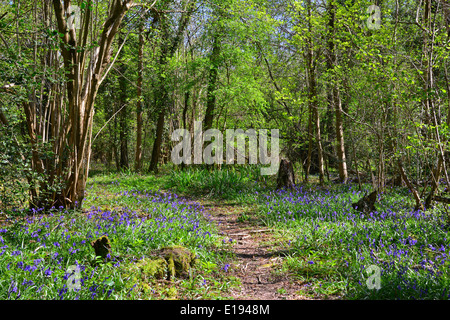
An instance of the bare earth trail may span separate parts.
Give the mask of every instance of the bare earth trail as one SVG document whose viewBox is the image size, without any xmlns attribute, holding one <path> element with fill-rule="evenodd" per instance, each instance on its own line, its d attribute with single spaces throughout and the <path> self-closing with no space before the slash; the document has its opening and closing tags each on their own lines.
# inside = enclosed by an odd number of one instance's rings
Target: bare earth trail
<svg viewBox="0 0 450 320">
<path fill-rule="evenodd" d="M 279 242 L 277 246 L 275 240 L 271 232 L 271 229 L 259 226 L 253 222 L 245 221 L 239 221 L 239 217 L 242 211 L 242 207 L 238 207 L 231 205 L 214 202 L 203 205 L 207 214 L 210 214 L 209 218 L 218 224 L 219 233 L 227 239 L 231 239 L 232 251 L 236 257 L 237 261 L 231 266 L 229 271 L 233 275 L 241 280 L 241 288 L 231 291 L 229 298 L 244 300 L 301 300 L 310 299 L 302 295 L 302 289 L 305 290 L 307 284 L 295 279 L 284 272 L 280 271 L 283 255 L 286 250 Z"/>
</svg>

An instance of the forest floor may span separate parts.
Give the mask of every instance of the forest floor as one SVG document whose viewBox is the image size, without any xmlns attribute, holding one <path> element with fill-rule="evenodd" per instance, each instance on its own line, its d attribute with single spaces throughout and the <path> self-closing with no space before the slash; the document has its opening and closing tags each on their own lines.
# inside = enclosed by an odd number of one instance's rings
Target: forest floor
<svg viewBox="0 0 450 320">
<path fill-rule="evenodd" d="M 193 170 L 153 175 L 98 173 L 89 180 L 82 212 L 66 210 L 28 216 L 20 211 L 0 215 L 0 299 L 114 299 L 244 300 L 437 299 L 448 299 L 449 233 L 447 208 L 437 208 L 429 212 L 417 212 L 411 209 L 414 203 L 407 189 L 393 188 L 388 190 L 377 200 L 377 211 L 371 215 L 358 214 L 351 205 L 371 188 L 360 189 L 352 185 L 331 185 L 326 189 L 311 185 L 302 185 L 293 192 L 273 192 L 271 185 L 257 184 L 245 172 Z M 185 247 L 194 252 L 198 258 L 188 277 L 181 276 L 174 281 L 153 277 L 140 261 L 160 248 L 173 245 Z M 99 264 L 89 241 L 105 234 L 110 238 L 114 255 L 123 259 Z M 67 289 L 67 268 L 74 260 L 81 268 L 84 283 L 79 292 Z M 375 290 L 367 281 L 376 274 L 365 271 L 369 265 L 385 271 L 379 289 Z M 128 271 L 140 268 L 140 277 Z"/>
<path fill-rule="evenodd" d="M 308 283 L 295 279 L 293 275 L 282 269 L 283 256 L 289 251 L 275 235 L 274 230 L 260 225 L 257 220 L 251 218 L 253 212 L 245 212 L 247 208 L 236 204 L 217 201 L 202 204 L 209 215 L 209 219 L 217 223 L 219 234 L 232 243 L 231 249 L 236 261 L 230 268 L 230 273 L 241 281 L 240 288 L 230 289 L 230 293 L 226 297 L 239 300 L 304 300 L 315 299 L 304 291 L 308 289 Z M 242 219 L 243 214 L 250 218 Z"/>
</svg>

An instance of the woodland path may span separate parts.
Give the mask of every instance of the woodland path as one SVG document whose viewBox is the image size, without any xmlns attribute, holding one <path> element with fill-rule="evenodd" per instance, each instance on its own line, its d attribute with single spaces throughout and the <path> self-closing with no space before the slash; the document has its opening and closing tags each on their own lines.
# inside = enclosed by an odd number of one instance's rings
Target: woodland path
<svg viewBox="0 0 450 320">
<path fill-rule="evenodd" d="M 203 205 L 207 214 L 210 214 L 209 219 L 213 220 L 218 225 L 219 233 L 227 239 L 231 239 L 232 251 L 236 257 L 236 261 L 230 267 L 229 271 L 234 276 L 241 279 L 241 288 L 232 290 L 229 296 L 231 298 L 241 300 L 305 300 L 310 299 L 302 294 L 302 289 L 305 290 L 308 284 L 297 280 L 285 272 L 281 272 L 281 265 L 286 249 L 278 242 L 274 239 L 271 229 L 263 227 L 250 220 L 239 220 L 239 217 L 242 212 L 242 207 L 214 202 Z"/>
</svg>

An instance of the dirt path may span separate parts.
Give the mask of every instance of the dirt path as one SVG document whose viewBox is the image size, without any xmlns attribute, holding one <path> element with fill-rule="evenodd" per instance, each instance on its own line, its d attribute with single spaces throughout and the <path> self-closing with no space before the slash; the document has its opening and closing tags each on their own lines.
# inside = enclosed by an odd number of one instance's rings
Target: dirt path
<svg viewBox="0 0 450 320">
<path fill-rule="evenodd" d="M 272 233 L 270 229 L 262 227 L 251 221 L 238 221 L 242 208 L 224 204 L 212 203 L 203 206 L 211 214 L 210 218 L 218 224 L 219 232 L 223 234 L 226 238 L 232 239 L 232 250 L 238 261 L 232 265 L 231 270 L 232 274 L 241 279 L 242 287 L 238 290 L 231 291 L 230 297 L 235 299 L 270 300 L 276 300 L 285 299 L 289 300 L 300 299 L 304 300 L 309 298 L 301 295 L 301 290 L 306 284 L 301 283 L 280 270 L 284 252 L 283 247 L 275 245 Z"/>
</svg>

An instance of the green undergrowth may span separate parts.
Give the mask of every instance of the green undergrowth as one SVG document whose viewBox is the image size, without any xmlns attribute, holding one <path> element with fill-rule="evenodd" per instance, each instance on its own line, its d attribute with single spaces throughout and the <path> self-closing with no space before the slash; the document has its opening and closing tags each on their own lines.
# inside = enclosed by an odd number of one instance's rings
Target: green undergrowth
<svg viewBox="0 0 450 320">
<path fill-rule="evenodd" d="M 9 219 L 0 227 L 0 299 L 196 299 L 223 299 L 229 289 L 238 285 L 239 281 L 226 272 L 228 264 L 232 258 L 229 253 L 229 246 L 217 233 L 216 226 L 204 216 L 202 206 L 170 192 L 164 191 L 165 178 L 160 176 L 119 173 L 97 174 L 89 179 L 82 211 L 63 210 L 55 209 L 45 213 L 38 210 L 34 215 L 17 214 Z M 162 248 L 170 245 L 181 246 L 193 252 L 197 261 L 185 275 L 172 277 L 137 277 L 130 270 L 140 263 L 144 269 L 151 270 L 151 265 L 145 266 L 146 260 Z M 91 243 L 102 236 L 107 236 L 111 244 L 111 251 L 107 259 L 97 258 Z"/>
<path fill-rule="evenodd" d="M 19 211 L 8 215 L 2 214 L 3 224 L 0 228 L 0 299 L 223 299 L 241 282 L 229 272 L 236 260 L 232 252 L 232 243 L 218 234 L 216 225 L 209 218 L 209 214 L 202 206 L 221 207 L 224 214 L 239 214 L 237 221 L 247 228 L 270 227 L 264 244 L 281 258 L 275 272 L 290 276 L 302 285 L 299 295 L 323 299 L 448 299 L 450 292 L 449 260 L 450 246 L 448 206 L 440 204 L 425 212 L 413 211 L 414 203 L 411 195 L 406 188 L 388 188 L 378 196 L 375 212 L 364 214 L 355 210 L 351 205 L 372 190 L 368 184 L 361 191 L 357 185 L 319 185 L 315 183 L 299 185 L 293 190 L 275 190 L 276 176 L 261 177 L 257 166 L 218 168 L 163 168 L 159 174 L 111 173 L 95 173 L 89 178 L 83 211 L 54 210 L 45 214 L 37 212 L 32 216 L 26 216 Z M 181 246 L 194 253 L 197 261 L 184 276 L 167 277 L 154 270 L 164 265 L 167 273 L 170 263 L 161 261 L 146 264 L 154 254 L 166 246 Z M 105 234 L 111 242 L 111 254 L 105 261 L 96 257 L 90 243 Z M 75 291 L 70 283 L 75 271 L 80 273 L 81 287 Z"/>
<path fill-rule="evenodd" d="M 267 189 L 268 184 L 272 183 L 274 177 L 261 175 L 261 166 L 253 165 L 255 166 L 226 166 L 220 169 L 196 167 L 176 170 L 172 170 L 168 176 L 166 187 L 180 193 L 195 197 L 202 197 L 225 200 L 236 200 L 242 203 L 247 202 L 245 197 L 252 197 L 255 191 Z"/>
<path fill-rule="evenodd" d="M 271 228 L 272 246 L 278 248 L 284 246 L 281 272 L 292 276 L 305 286 L 298 294 L 325 299 L 448 299 L 450 295 L 449 255 L 450 251 L 450 225 L 448 205 L 438 204 L 425 212 L 414 211 L 414 202 L 408 188 L 388 187 L 377 198 L 376 211 L 364 214 L 354 209 L 351 205 L 373 190 L 370 185 L 356 185 L 326 184 L 320 187 L 317 183 L 301 184 L 293 190 L 275 190 L 275 177 L 268 177 L 258 182 L 257 171 L 253 170 L 252 182 L 248 183 L 245 179 L 238 179 L 242 171 L 236 168 L 235 172 L 217 172 L 208 179 L 208 171 L 183 172 L 169 178 L 180 183 L 173 183 L 172 188 L 194 195 L 202 190 L 210 190 L 211 200 L 231 205 L 241 212 L 237 222 L 244 223 L 255 222 Z M 227 191 L 215 192 L 227 183 L 230 187 Z M 214 182 L 222 179 L 222 183 Z"/>
<path fill-rule="evenodd" d="M 450 247 L 447 207 L 440 205 L 425 212 L 413 211 L 414 204 L 408 191 L 403 188 L 389 188 L 377 197 L 376 211 L 364 214 L 355 210 L 351 205 L 371 189 L 366 185 L 361 192 L 356 185 L 341 185 L 322 187 L 311 186 L 298 186 L 296 190 L 272 191 L 259 197 L 258 218 L 266 225 L 284 232 L 290 243 L 290 249 L 285 258 L 284 265 L 286 272 L 291 272 L 301 281 L 308 284 L 305 292 L 312 296 L 327 298 L 360 299 L 449 299 L 450 280 L 448 255 Z"/>
</svg>

